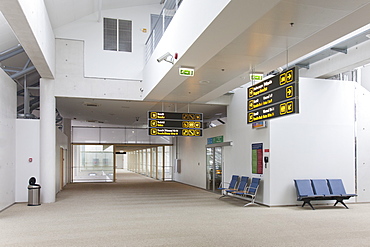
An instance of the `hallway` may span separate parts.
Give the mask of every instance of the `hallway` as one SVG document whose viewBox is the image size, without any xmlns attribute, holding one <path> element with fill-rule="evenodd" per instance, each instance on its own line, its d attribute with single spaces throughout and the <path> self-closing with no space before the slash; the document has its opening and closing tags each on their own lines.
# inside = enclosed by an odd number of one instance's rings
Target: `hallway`
<svg viewBox="0 0 370 247">
<path fill-rule="evenodd" d="M 370 239 L 370 204 L 349 204 L 349 211 L 340 206 L 335 208 L 330 205 L 320 206 L 314 211 L 306 207 L 271 207 L 257 206 L 243 207 L 245 201 L 229 198 L 218 199 L 218 195 L 207 191 L 174 182 L 162 182 L 147 178 L 137 174 L 127 172 L 118 174 L 117 183 L 91 183 L 69 184 L 57 195 L 57 202 L 34 207 L 29 207 L 24 204 L 16 204 L 0 213 L 0 246 L 196 246 L 362 246 L 368 246 Z"/>
</svg>

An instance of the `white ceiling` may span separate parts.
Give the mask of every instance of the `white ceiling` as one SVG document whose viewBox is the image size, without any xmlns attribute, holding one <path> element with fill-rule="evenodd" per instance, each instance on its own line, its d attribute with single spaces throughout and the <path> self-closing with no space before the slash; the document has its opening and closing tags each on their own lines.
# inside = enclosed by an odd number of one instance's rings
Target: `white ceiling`
<svg viewBox="0 0 370 247">
<path fill-rule="evenodd" d="M 85 120 L 90 123 L 89 125 L 98 126 L 102 124 L 119 125 L 142 127 L 147 124 L 147 113 L 149 110 L 173 112 L 196 112 L 203 113 L 203 119 L 206 121 L 214 120 L 225 116 L 225 106 L 220 105 L 202 104 L 196 104 L 172 103 L 150 102 L 127 101 L 117 100 L 85 99 L 75 98 L 57 98 L 57 105 L 63 107 L 60 107 L 63 117 L 78 121 Z"/>
<path fill-rule="evenodd" d="M 370 0 L 355 0 L 351 1 L 343 0 L 281 0 L 260 18 L 246 27 L 243 32 L 224 47 L 204 64 L 199 64 L 198 62 L 203 50 L 210 46 L 217 45 L 217 38 L 214 33 L 205 34 L 197 40 L 198 46 L 191 47 L 179 62 L 196 68 L 196 75 L 179 84 L 171 93 L 164 92 L 163 88 L 170 88 L 178 79 L 176 66 L 172 69 L 157 87 L 148 95 L 147 99 L 154 100 L 174 101 L 178 99 L 184 99 L 184 94 L 189 102 L 204 103 L 214 99 L 227 92 L 244 84 L 249 81 L 249 72 L 258 71 L 266 73 L 301 57 L 365 25 L 370 23 L 370 15 L 360 17 L 358 11 L 362 8 L 370 11 Z M 240 28 L 240 22 L 248 23 L 248 17 L 242 14 L 249 6 L 253 8 L 251 1 L 235 1 L 234 9 L 220 18 L 231 24 L 227 28 Z M 199 84 L 199 81 L 210 81 L 207 85 Z M 207 42 L 201 43 L 201 38 Z"/>
<path fill-rule="evenodd" d="M 208 119 L 225 113 L 225 106 L 217 105 L 203 104 L 214 100 L 226 93 L 248 82 L 248 75 L 252 70 L 266 73 L 297 59 L 365 25 L 370 23 L 370 11 L 370 0 L 264 0 L 263 4 L 268 7 L 264 9 L 260 18 L 252 21 L 244 14 L 250 9 L 263 3 L 250 0 L 232 0 L 228 11 L 222 12 L 219 21 L 211 24 L 209 28 L 219 30 L 218 33 L 205 32 L 187 52 L 182 55 L 178 63 L 182 63 L 196 68 L 196 76 L 181 82 L 170 93 L 160 89 L 175 84 L 179 79 L 176 65 L 146 98 L 147 102 L 138 102 L 57 98 L 57 106 L 64 117 L 80 120 L 92 120 L 109 124 L 134 125 L 140 125 L 145 124 L 146 111 L 151 110 L 169 110 L 203 112 Z M 44 0 L 54 29 L 102 9 L 119 8 L 149 4 L 160 4 L 159 0 Z M 231 37 L 231 42 L 223 44 L 217 53 L 210 57 L 206 57 L 203 64 L 198 63 L 200 57 L 204 56 L 209 46 L 218 45 L 218 37 L 223 34 L 224 29 L 240 28 L 239 36 Z M 0 51 L 5 50 L 1 45 L 9 46 L 14 40 L 14 36 L 9 38 L 0 37 Z M 12 36 L 0 17 L 0 32 L 5 29 L 6 37 Z M 96 103 L 98 107 L 86 106 L 86 103 Z M 210 81 L 200 85 L 199 81 Z M 162 101 L 172 103 L 155 103 Z M 190 105 L 183 102 L 196 103 Z"/>
</svg>

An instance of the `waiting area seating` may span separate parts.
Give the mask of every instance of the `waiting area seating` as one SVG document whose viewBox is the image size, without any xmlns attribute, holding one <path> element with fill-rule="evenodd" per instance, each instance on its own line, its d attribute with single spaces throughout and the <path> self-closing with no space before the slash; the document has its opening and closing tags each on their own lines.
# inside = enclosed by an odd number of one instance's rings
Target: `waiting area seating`
<svg viewBox="0 0 370 247">
<path fill-rule="evenodd" d="M 236 185 L 239 179 L 239 176 L 235 175 L 234 175 L 232 177 L 232 182 L 230 182 L 230 186 L 234 180 L 233 181 L 234 176 L 236 177 L 236 183 L 233 188 L 218 188 L 222 190 L 222 196 L 219 198 L 221 198 L 228 195 L 230 193 L 232 193 L 240 191 L 244 191 L 247 186 L 249 178 L 250 177 L 242 176 L 241 178 L 238 186 L 236 188 Z"/>
<path fill-rule="evenodd" d="M 230 186 L 217 188 L 220 190 L 222 190 L 222 194 L 224 190 L 233 190 L 235 189 L 237 184 L 239 180 L 239 176 L 237 175 L 232 175 L 232 178 L 230 182 L 229 183 L 225 182 L 226 184 L 230 184 L 228 185 Z M 221 184 L 222 186 L 222 183 Z"/>
<path fill-rule="evenodd" d="M 251 182 L 248 187 L 249 177 L 245 176 L 242 176 L 239 183 L 238 179 L 239 181 L 239 176 L 235 175 L 233 175 L 228 187 L 224 188 L 220 188 L 218 189 L 222 190 L 222 195 L 220 198 L 227 196 L 235 196 L 239 198 L 244 199 L 250 200 L 251 201 L 243 206 L 247 206 L 252 204 L 256 204 L 255 201 L 261 178 L 252 178 Z"/>
<path fill-rule="evenodd" d="M 347 205 L 342 201 L 358 195 L 354 194 L 347 194 L 344 187 L 343 183 L 341 179 L 303 179 L 299 180 L 294 180 L 295 185 L 297 193 L 297 201 L 303 201 L 302 208 L 307 204 L 314 210 L 315 209 L 311 203 L 311 201 L 316 200 L 336 200 L 334 206 L 338 205 L 338 202 L 345 206 L 348 209 Z"/>
</svg>

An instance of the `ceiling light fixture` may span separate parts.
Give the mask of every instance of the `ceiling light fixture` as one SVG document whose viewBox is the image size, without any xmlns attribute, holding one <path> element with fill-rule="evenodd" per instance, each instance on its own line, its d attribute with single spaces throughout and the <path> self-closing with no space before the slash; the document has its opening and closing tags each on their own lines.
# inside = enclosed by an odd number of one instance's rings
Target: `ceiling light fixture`
<svg viewBox="0 0 370 247">
<path fill-rule="evenodd" d="M 201 84 L 208 84 L 211 82 L 207 80 L 202 80 L 198 82 Z"/>
</svg>

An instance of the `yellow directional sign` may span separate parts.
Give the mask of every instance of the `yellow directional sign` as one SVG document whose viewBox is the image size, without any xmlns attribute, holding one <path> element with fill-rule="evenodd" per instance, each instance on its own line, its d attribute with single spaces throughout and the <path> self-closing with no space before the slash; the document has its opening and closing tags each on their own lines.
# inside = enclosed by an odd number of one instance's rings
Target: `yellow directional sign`
<svg viewBox="0 0 370 247">
<path fill-rule="evenodd" d="M 183 129 L 182 132 L 182 136 L 188 136 L 189 130 L 187 129 Z"/>
<path fill-rule="evenodd" d="M 287 104 L 286 103 L 282 103 L 281 105 L 280 103 L 280 115 L 283 115 L 287 113 Z"/>
<path fill-rule="evenodd" d="M 284 73 L 283 72 L 280 76 L 280 81 L 279 79 L 280 85 L 284 85 L 286 82 L 286 74 Z"/>
<path fill-rule="evenodd" d="M 249 89 L 249 98 L 252 98 L 254 95 L 254 88 L 252 87 L 250 88 Z"/>
<path fill-rule="evenodd" d="M 288 70 L 287 72 L 283 73 L 280 74 L 279 79 L 280 85 L 282 85 L 292 82 L 294 79 L 294 69 L 290 69 L 292 70 Z"/>
<path fill-rule="evenodd" d="M 249 113 L 248 116 L 248 123 L 250 123 L 254 122 L 254 113 L 252 112 L 253 113 Z"/>
<path fill-rule="evenodd" d="M 292 113 L 294 110 L 294 105 L 293 101 L 289 101 L 288 103 L 287 101 L 287 113 Z"/>
<path fill-rule="evenodd" d="M 293 89 L 293 86 L 288 86 L 286 89 L 286 98 L 289 98 L 293 96 L 293 91 L 294 93 Z"/>
<path fill-rule="evenodd" d="M 293 73 L 293 69 L 292 69 L 286 72 L 286 83 L 292 82 L 294 78 Z"/>
</svg>

